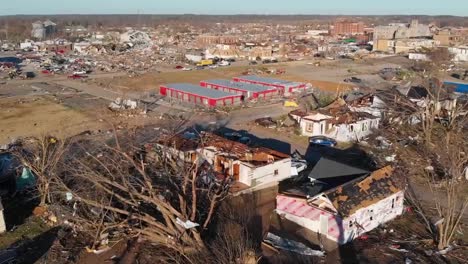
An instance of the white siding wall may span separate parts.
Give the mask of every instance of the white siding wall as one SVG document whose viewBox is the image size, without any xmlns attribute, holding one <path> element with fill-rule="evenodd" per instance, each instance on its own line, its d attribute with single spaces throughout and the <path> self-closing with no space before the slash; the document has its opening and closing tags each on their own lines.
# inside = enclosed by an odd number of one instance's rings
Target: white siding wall
<svg viewBox="0 0 468 264">
<path fill-rule="evenodd" d="M 249 186 L 254 187 L 263 184 L 274 182 L 278 182 L 291 177 L 291 159 L 286 159 L 282 160 L 260 167 L 252 167 L 246 163 L 241 163 L 240 170 L 240 176 L 239 181 Z"/>
<path fill-rule="evenodd" d="M 252 184 L 252 179 L 253 171 L 250 167 L 245 164 L 241 162 L 240 165 L 239 178 L 239 182 L 240 182 L 247 185 L 247 186 L 251 186 Z"/>
<path fill-rule="evenodd" d="M 404 199 L 404 191 L 401 191 L 380 201 L 374 204 L 364 208 L 359 209 L 358 211 L 344 220 L 343 223 L 347 231 L 345 235 L 345 242 L 348 242 L 359 236 L 376 228 L 379 226 L 392 220 L 403 213 L 404 205 L 403 203 Z M 350 228 L 350 222 L 353 223 Z M 360 225 L 363 228 L 359 228 Z"/>
<path fill-rule="evenodd" d="M 379 127 L 380 119 L 367 119 L 351 124 L 342 124 L 335 126 L 335 128 L 328 131 L 329 125 L 326 124 L 326 121 L 319 122 L 315 122 L 306 120 L 302 120 L 300 124 L 301 130 L 303 136 L 326 136 L 334 139 L 338 141 L 346 142 L 364 138 L 372 133 L 372 129 L 376 129 Z M 313 125 L 312 131 L 308 131 L 309 124 Z"/>
</svg>

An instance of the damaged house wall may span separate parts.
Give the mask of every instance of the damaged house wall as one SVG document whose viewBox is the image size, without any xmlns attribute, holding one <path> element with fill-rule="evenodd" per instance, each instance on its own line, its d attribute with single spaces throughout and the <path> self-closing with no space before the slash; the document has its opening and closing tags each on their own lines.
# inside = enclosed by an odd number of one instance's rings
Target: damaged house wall
<svg viewBox="0 0 468 264">
<path fill-rule="evenodd" d="M 380 118 L 376 116 L 378 113 L 371 114 L 366 111 L 360 111 L 360 107 L 365 106 L 367 105 L 356 104 L 354 105 L 346 103 L 343 99 L 337 99 L 328 106 L 309 113 L 298 110 L 292 111 L 289 115 L 298 122 L 302 135 L 311 137 L 314 136 L 324 136 L 332 138 L 338 141 L 346 142 L 350 141 L 359 140 L 373 133 L 373 130 L 378 128 L 380 124 Z M 372 106 L 370 102 L 366 104 Z"/>
<path fill-rule="evenodd" d="M 251 148 L 244 144 L 229 140 L 213 134 L 203 132 L 200 139 L 187 139 L 180 135 L 173 136 L 166 140 L 161 140 L 155 144 L 158 150 L 164 150 L 169 158 L 178 158 L 186 162 L 205 161 L 213 167 L 214 171 L 231 176 L 238 182 L 250 187 L 257 187 L 265 184 L 278 182 L 291 177 L 291 160 L 290 156 L 276 151 L 265 148 Z"/>
<path fill-rule="evenodd" d="M 391 178 L 392 172 L 392 167 L 386 167 L 372 173 L 371 175 L 362 177 L 320 194 L 308 200 L 285 195 L 277 195 L 277 213 L 287 219 L 340 245 L 348 243 L 359 236 L 374 229 L 380 225 L 390 221 L 398 216 L 402 214 L 404 207 L 403 203 L 404 199 L 404 191 L 397 188 Z"/>
<path fill-rule="evenodd" d="M 322 120 L 315 120 L 309 117 L 305 117 L 300 120 L 300 126 L 302 135 L 307 136 L 325 136 L 336 139 L 336 140 L 345 142 L 363 138 L 371 134 L 372 134 L 372 129 L 378 129 L 380 122 L 380 118 L 374 118 L 361 120 L 351 123 L 337 123 L 330 117 L 326 119 Z M 295 117 L 296 121 L 299 118 Z"/>
<path fill-rule="evenodd" d="M 243 162 L 240 169 L 240 182 L 241 182 L 249 186 L 253 187 L 273 182 L 278 182 L 291 177 L 291 158 L 286 159 L 282 160 L 271 163 L 264 166 L 260 166 L 256 167 L 251 164 Z M 241 181 L 246 178 L 245 182 Z"/>
</svg>

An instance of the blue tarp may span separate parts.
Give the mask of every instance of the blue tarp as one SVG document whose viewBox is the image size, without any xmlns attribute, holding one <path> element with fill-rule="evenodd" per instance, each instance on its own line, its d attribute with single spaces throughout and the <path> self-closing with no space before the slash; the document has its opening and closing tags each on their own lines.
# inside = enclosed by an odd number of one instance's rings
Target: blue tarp
<svg viewBox="0 0 468 264">
<path fill-rule="evenodd" d="M 463 83 L 449 82 L 444 82 L 444 85 L 447 86 L 454 86 L 455 88 L 455 92 L 458 93 L 468 93 L 468 84 Z"/>
<path fill-rule="evenodd" d="M 32 187 L 34 186 L 36 181 L 35 177 L 29 168 L 23 167 L 22 173 L 20 177 L 16 179 L 16 188 L 19 192 L 20 191 L 27 189 L 28 187 Z"/>
</svg>

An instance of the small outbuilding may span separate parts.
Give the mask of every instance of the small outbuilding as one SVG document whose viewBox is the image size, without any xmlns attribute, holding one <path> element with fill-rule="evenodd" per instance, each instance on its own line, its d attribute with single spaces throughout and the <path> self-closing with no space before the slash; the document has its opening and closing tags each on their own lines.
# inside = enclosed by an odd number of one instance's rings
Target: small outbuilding
<svg viewBox="0 0 468 264">
<path fill-rule="evenodd" d="M 235 94 L 229 93 L 222 91 L 204 88 L 200 86 L 191 84 L 183 83 L 175 83 L 173 84 L 167 84 L 160 87 L 160 94 L 169 98 L 188 103 L 209 107 L 230 106 L 237 105 L 241 104 L 242 100 L 242 94 Z"/>
</svg>

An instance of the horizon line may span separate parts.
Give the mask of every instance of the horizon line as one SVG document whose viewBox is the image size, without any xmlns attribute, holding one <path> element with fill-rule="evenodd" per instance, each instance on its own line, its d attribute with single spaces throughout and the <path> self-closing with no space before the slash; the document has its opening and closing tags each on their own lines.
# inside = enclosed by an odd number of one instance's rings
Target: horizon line
<svg viewBox="0 0 468 264">
<path fill-rule="evenodd" d="M 322 14 L 306 14 L 302 13 L 280 14 L 275 13 L 269 14 L 250 13 L 228 14 L 222 14 L 224 13 L 216 14 L 188 13 L 148 13 L 146 14 L 130 13 L 72 13 L 43 14 L 42 14 L 38 13 L 39 14 L 0 14 L 0 17 L 15 16 L 66 16 L 77 15 L 79 16 L 94 15 L 98 16 L 103 15 L 109 16 L 116 15 L 122 15 L 149 16 L 153 15 L 168 16 L 366 16 L 370 17 L 375 16 L 418 16 L 439 17 L 443 16 L 454 17 L 466 18 L 468 16 L 441 14 L 436 15 L 432 14 L 391 14 L 393 13 L 385 14 Z"/>
</svg>

